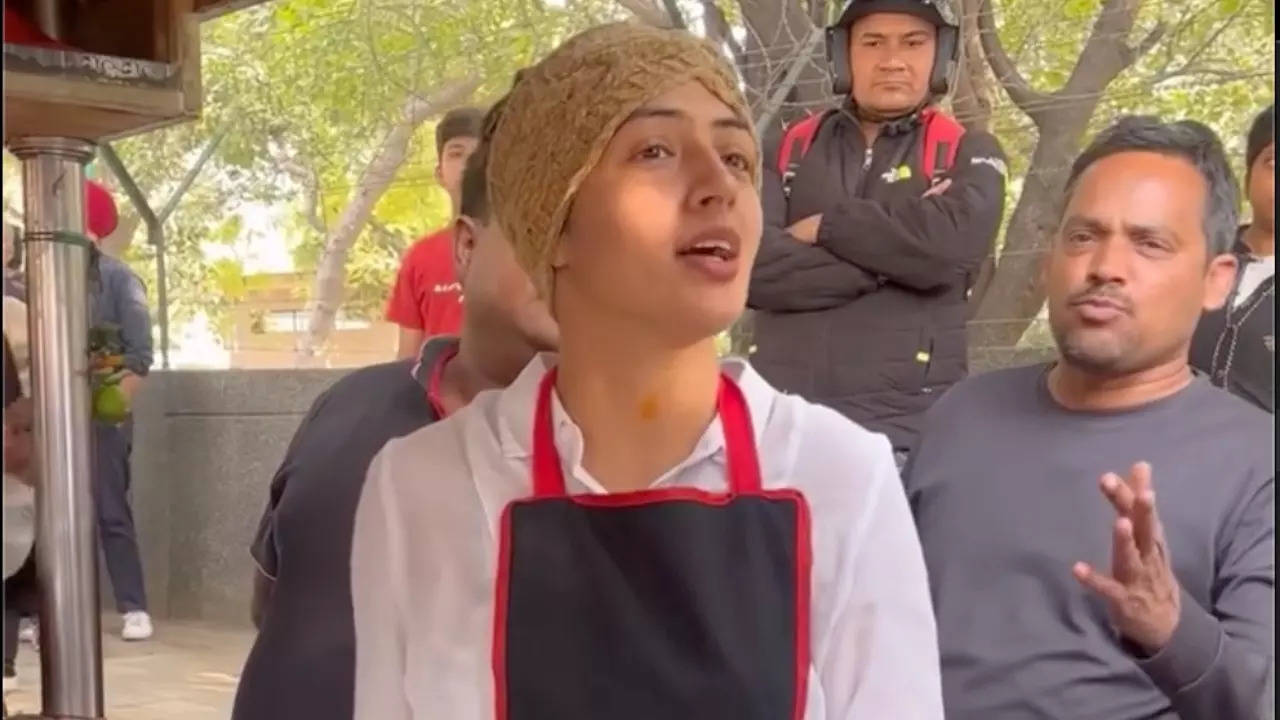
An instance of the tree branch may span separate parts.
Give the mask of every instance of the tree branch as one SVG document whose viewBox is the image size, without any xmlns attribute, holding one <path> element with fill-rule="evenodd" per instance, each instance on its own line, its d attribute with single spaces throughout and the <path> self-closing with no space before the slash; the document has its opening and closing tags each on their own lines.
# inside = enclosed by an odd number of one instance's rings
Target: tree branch
<svg viewBox="0 0 1280 720">
<path fill-rule="evenodd" d="M 376 218 L 370 217 L 368 223 L 371 230 L 398 249 L 402 249 L 405 245 L 404 235 L 388 227 Z"/>
<path fill-rule="evenodd" d="M 657 27 L 672 27 L 672 19 L 666 10 L 656 4 L 651 0 L 617 0 L 618 4 L 630 12 L 643 23 Z"/>
<path fill-rule="evenodd" d="M 1049 100 L 1048 96 L 1032 87 L 1019 71 L 1007 53 L 999 37 L 994 21 L 990 0 L 983 0 L 977 16 L 978 34 L 985 56 L 997 80 L 1014 103 L 1035 120 L 1037 116 L 1036 108 Z"/>
<path fill-rule="evenodd" d="M 286 156 L 277 152 L 272 152 L 273 159 L 278 167 L 304 187 L 306 198 L 302 214 L 308 226 L 321 235 L 327 234 L 328 228 L 319 210 L 320 206 L 320 189 L 319 174 L 312 168 L 305 166 L 295 158 Z"/>
<path fill-rule="evenodd" d="M 662 0 L 663 5 L 673 27 L 684 30 L 687 29 L 687 24 L 677 4 L 676 0 Z"/>
<path fill-rule="evenodd" d="M 795 85 L 809 60 L 823 38 L 824 32 L 821 27 L 814 27 L 803 45 L 797 48 L 785 75 L 768 98 L 764 107 L 760 109 L 755 125 L 763 133 L 769 128 L 782 105 L 785 98 Z"/>
<path fill-rule="evenodd" d="M 723 12 L 714 0 L 701 0 L 703 11 L 703 19 L 708 38 L 718 43 L 722 43 L 728 46 L 736 64 L 740 68 L 745 62 L 745 52 L 741 45 L 733 35 L 731 29 Z"/>
<path fill-rule="evenodd" d="M 1207 69 L 1193 69 L 1194 65 L 1209 48 L 1217 45 L 1218 39 L 1241 15 L 1245 6 L 1243 3 L 1240 8 L 1229 16 L 1223 23 L 1207 36 L 1205 40 L 1189 54 L 1186 60 L 1177 68 L 1173 70 L 1168 70 L 1168 64 L 1158 73 L 1152 75 L 1146 82 L 1153 85 L 1175 77 L 1201 73 L 1211 73 L 1215 71 Z"/>
<path fill-rule="evenodd" d="M 426 96 L 414 93 L 407 97 L 399 119 L 389 128 L 368 163 L 360 174 L 346 205 L 333 225 L 325 235 L 324 245 L 314 279 L 314 289 L 308 304 L 309 317 L 307 331 L 298 345 L 298 360 L 304 364 L 314 357 L 332 329 L 346 286 L 346 262 L 350 248 L 371 217 L 373 210 L 405 160 L 413 133 L 426 118 L 462 101 L 473 93 L 481 82 L 476 75 L 444 83 Z"/>
<path fill-rule="evenodd" d="M 1146 52 L 1162 38 L 1165 31 L 1163 23 L 1158 23 L 1136 47 L 1129 46 L 1127 39 L 1134 27 L 1141 0 L 1105 0 L 1097 16 L 1077 62 L 1061 91 L 1064 95 L 1073 96 L 1102 92 L 1114 78 L 1134 63 L 1141 54 Z"/>
</svg>

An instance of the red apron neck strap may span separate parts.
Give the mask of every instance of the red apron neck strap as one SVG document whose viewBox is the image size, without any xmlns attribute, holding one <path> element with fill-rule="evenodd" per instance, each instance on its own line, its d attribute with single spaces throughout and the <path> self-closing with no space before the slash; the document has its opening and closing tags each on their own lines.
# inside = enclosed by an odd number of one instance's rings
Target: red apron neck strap
<svg viewBox="0 0 1280 720">
<path fill-rule="evenodd" d="M 717 410 L 724 430 L 729 490 L 734 494 L 759 492 L 762 486 L 761 474 L 750 411 L 742 391 L 732 379 L 722 374 L 717 400 Z M 552 404 L 552 398 L 557 375 L 557 369 L 553 368 L 546 373 L 541 381 L 536 401 L 533 428 L 532 477 L 533 495 L 538 498 L 566 496 L 566 485 L 559 456 L 555 443 Z"/>
<path fill-rule="evenodd" d="M 540 384 L 536 401 L 533 430 L 532 475 L 534 497 L 540 498 L 565 496 L 566 486 L 554 437 L 552 400 L 557 374 L 557 368 L 553 368 L 546 372 Z"/>
<path fill-rule="evenodd" d="M 762 478 L 751 415 L 744 395 L 738 384 L 722 373 L 718 398 L 718 412 L 723 427 L 729 486 L 732 493 L 758 493 L 762 488 Z"/>
</svg>

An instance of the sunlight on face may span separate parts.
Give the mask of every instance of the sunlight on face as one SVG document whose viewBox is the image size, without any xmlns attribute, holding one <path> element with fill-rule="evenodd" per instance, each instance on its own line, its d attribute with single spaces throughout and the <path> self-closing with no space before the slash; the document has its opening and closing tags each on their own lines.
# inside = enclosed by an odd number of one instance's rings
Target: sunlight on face
<svg viewBox="0 0 1280 720">
<path fill-rule="evenodd" d="M 760 151 L 747 123 L 697 82 L 689 82 L 646 103 L 619 128 L 575 198 L 557 260 L 555 309 L 566 336 L 574 324 L 634 323 L 638 332 L 650 332 L 670 343 L 691 343 L 710 337 L 730 325 L 744 310 L 749 274 L 759 242 L 762 221 L 759 197 L 754 179 Z"/>
</svg>

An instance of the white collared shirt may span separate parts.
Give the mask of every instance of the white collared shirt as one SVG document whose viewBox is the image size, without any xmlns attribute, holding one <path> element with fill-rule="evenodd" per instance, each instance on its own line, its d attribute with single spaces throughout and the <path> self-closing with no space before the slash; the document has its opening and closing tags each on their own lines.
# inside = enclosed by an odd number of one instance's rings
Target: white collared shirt
<svg viewBox="0 0 1280 720">
<path fill-rule="evenodd" d="M 452 417 L 389 443 L 373 461 L 357 512 L 351 572 L 356 644 L 355 718 L 359 720 L 489 720 L 494 714 L 492 665 L 493 601 L 501 515 L 507 503 L 530 495 L 530 443 L 536 388 L 555 357 L 537 357 L 508 389 L 483 393 Z M 923 556 L 887 438 L 864 430 L 832 410 L 774 390 L 743 360 L 727 360 L 723 369 L 741 385 L 753 420 L 765 489 L 797 488 L 807 497 L 812 519 L 811 659 L 806 720 L 941 720 L 943 715 L 936 632 Z M 653 483 L 651 487 L 687 486 L 715 492 L 727 489 L 721 425 L 713 421 L 688 458 Z M 605 493 L 581 466 L 584 439 L 557 399 L 552 403 L 555 434 L 569 493 Z"/>
</svg>

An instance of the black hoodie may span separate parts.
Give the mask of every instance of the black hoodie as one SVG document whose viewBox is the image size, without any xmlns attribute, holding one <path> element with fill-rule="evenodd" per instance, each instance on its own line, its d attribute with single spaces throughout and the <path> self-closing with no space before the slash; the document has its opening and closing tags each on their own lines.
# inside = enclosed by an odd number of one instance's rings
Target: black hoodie
<svg viewBox="0 0 1280 720">
<path fill-rule="evenodd" d="M 1206 314 L 1201 318 L 1192 341 L 1190 356 L 1192 366 L 1206 373 L 1215 385 L 1222 387 L 1274 415 L 1274 274 L 1265 280 L 1246 298 L 1237 303 L 1240 279 L 1247 264 L 1256 261 L 1244 244 L 1238 241 L 1234 251 L 1240 264 L 1236 284 L 1222 309 Z"/>
<path fill-rule="evenodd" d="M 967 292 L 983 260 L 991 252 L 1002 219 L 1006 181 L 1005 156 L 994 136 L 970 130 L 962 136 L 953 167 L 945 176 L 953 184 L 940 195 L 922 198 L 928 187 L 922 167 L 922 129 L 915 116 L 886 125 L 870 149 L 856 120 L 847 109 L 826 116 L 792 179 L 790 197 L 784 196 L 775 146 L 767 149 L 762 193 L 764 232 L 751 280 L 748 306 L 756 310 L 753 364 L 775 387 L 832 407 L 871 430 L 887 434 L 896 450 L 912 447 L 922 414 L 942 392 L 967 374 Z M 786 234 L 786 226 L 817 213 L 824 214 L 815 246 L 802 243 Z"/>
</svg>

